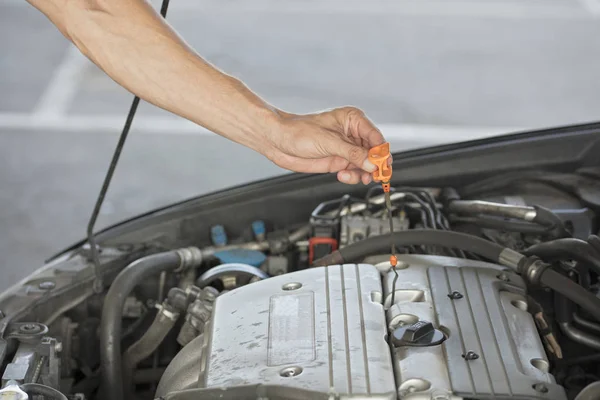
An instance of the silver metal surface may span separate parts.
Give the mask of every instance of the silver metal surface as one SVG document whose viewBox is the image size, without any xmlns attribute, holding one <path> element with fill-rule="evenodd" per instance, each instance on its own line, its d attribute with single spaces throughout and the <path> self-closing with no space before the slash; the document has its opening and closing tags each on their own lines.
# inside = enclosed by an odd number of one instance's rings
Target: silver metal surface
<svg viewBox="0 0 600 400">
<path fill-rule="evenodd" d="M 518 219 L 530 222 L 534 220 L 537 214 L 535 208 L 527 206 L 518 206 L 492 202 L 477 200 L 454 200 L 448 205 L 449 211 L 456 213 L 473 215 L 480 214 L 486 214 Z"/>
<path fill-rule="evenodd" d="M 395 399 L 396 395 L 390 351 L 385 339 L 386 323 L 381 302 L 381 282 L 379 273 L 372 265 L 358 264 L 304 270 L 260 281 L 226 293 L 217 298 L 213 314 L 204 334 L 203 359 L 199 382 L 200 387 L 238 386 L 255 384 L 272 385 L 368 398 Z"/>
<path fill-rule="evenodd" d="M 7 382 L 4 388 L 0 389 L 0 400 L 28 400 L 29 398 L 26 392 L 25 392 L 19 387 L 18 382 L 12 380 Z"/>
<path fill-rule="evenodd" d="M 161 378 L 156 392 L 154 397 L 158 398 L 163 396 L 170 392 L 179 391 L 196 387 L 198 383 L 199 372 L 201 364 L 203 336 L 201 335 L 195 338 L 179 351 L 179 352 L 167 367 Z"/>
<path fill-rule="evenodd" d="M 218 292 L 212 287 L 208 286 L 199 292 L 196 300 L 189 305 L 186 311 L 185 320 L 177 337 L 177 341 L 180 345 L 185 346 L 198 336 L 203 333 L 205 324 L 209 319 L 213 309 L 213 304 Z"/>
<path fill-rule="evenodd" d="M 212 268 L 208 270 L 199 277 L 196 283 L 198 287 L 203 288 L 210 284 L 216 280 L 221 280 L 226 289 L 231 289 L 249 283 L 254 278 L 261 279 L 265 279 L 269 277 L 265 272 L 258 268 L 247 264 L 239 263 L 227 263 Z"/>
<path fill-rule="evenodd" d="M 548 361 L 532 317 L 526 310 L 525 287 L 523 280 L 513 273 L 508 282 L 499 278 L 502 267 L 494 264 L 448 257 L 411 255 L 399 255 L 398 259 L 408 264 L 407 268 L 397 271 L 400 276 L 396 288 L 395 303 L 387 312 L 388 321 L 391 326 L 414 323 L 420 320 L 430 321 L 449 337 L 442 345 L 427 347 L 398 347 L 392 354 L 395 364 L 396 380 L 400 397 L 406 399 L 443 399 L 472 398 L 500 398 L 565 400 L 566 396 L 562 387 L 556 385 L 553 376 L 548 373 Z M 384 299 L 390 303 L 393 273 L 388 271 L 384 284 Z M 534 390 L 534 385 L 542 383 L 548 390 L 546 394 Z M 378 264 L 379 270 L 386 270 L 386 264 Z M 461 294 L 449 296 L 453 291 Z"/>
<path fill-rule="evenodd" d="M 204 257 L 202 252 L 199 248 L 195 247 L 188 247 L 175 250 L 179 255 L 181 259 L 181 265 L 173 272 L 180 272 L 189 268 L 199 266 L 202 262 Z"/>
<path fill-rule="evenodd" d="M 9 381 L 15 381 L 19 383 L 31 382 L 35 369 L 36 364 L 39 358 L 35 350 L 37 344 L 33 344 L 21 343 L 14 356 L 11 363 L 6 366 L 2 379 L 2 383 L 5 384 Z"/>
<path fill-rule="evenodd" d="M 522 254 L 515 251 L 509 248 L 505 248 L 500 254 L 498 260 L 500 264 L 511 268 L 516 271 L 518 267 L 520 262 L 524 257 Z"/>
</svg>

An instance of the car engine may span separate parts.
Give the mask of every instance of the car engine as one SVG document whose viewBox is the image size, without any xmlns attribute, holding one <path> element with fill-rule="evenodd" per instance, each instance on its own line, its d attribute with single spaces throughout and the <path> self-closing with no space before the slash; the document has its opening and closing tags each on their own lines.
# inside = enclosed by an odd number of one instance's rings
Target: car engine
<svg viewBox="0 0 600 400">
<path fill-rule="evenodd" d="M 3 312 L 0 354 L 3 364 L 0 398 L 97 399 L 370 399 L 460 400 L 489 399 L 549 400 L 594 399 L 600 374 L 600 311 L 599 307 L 600 241 L 598 234 L 600 199 L 580 181 L 576 191 L 564 185 L 564 174 L 537 173 L 516 178 L 503 177 L 456 187 L 394 187 L 391 192 L 391 222 L 379 187 L 313 202 L 302 220 L 279 223 L 253 218 L 244 226 L 213 224 L 205 228 L 210 242 L 200 245 L 186 225 L 179 225 L 178 239 L 169 243 L 160 239 L 102 244 L 102 261 L 105 268 L 103 287 L 99 291 L 89 268 L 89 249 L 85 245 L 57 259 L 0 300 Z M 390 242 L 398 249 L 396 266 L 390 264 Z M 591 189 L 600 181 L 587 177 Z"/>
<path fill-rule="evenodd" d="M 219 393 L 222 387 L 257 384 L 289 387 L 321 393 L 387 399 L 401 398 L 412 399 L 499 398 L 563 399 L 566 395 L 549 372 L 549 363 L 533 319 L 526 309 L 525 285 L 518 275 L 503 272 L 501 267 L 481 262 L 438 256 L 407 255 L 400 258 L 399 277 L 393 304 L 391 288 L 394 277 L 389 261 L 374 264 L 348 264 L 309 269 L 268 279 L 222 295 L 216 301 L 213 315 L 204 332 L 202 342 L 191 343 L 182 350 L 186 355 L 182 362 L 176 358 L 169 366 L 157 393 L 160 397 L 174 391 L 192 388 L 200 381 L 207 392 Z M 192 356 L 199 376 L 185 374 L 190 365 L 188 358 Z"/>
</svg>

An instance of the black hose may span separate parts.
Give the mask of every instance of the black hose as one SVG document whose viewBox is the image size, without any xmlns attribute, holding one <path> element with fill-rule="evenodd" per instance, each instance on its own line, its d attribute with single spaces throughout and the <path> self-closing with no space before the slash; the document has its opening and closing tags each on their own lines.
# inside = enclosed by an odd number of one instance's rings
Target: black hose
<svg viewBox="0 0 600 400">
<path fill-rule="evenodd" d="M 600 340 L 598 337 L 580 329 L 573 324 L 573 318 L 574 310 L 573 303 L 567 298 L 561 295 L 557 295 L 555 298 L 555 312 L 556 322 L 562 332 L 565 336 L 573 341 L 588 347 L 598 350 L 600 349 Z"/>
<path fill-rule="evenodd" d="M 537 205 L 532 206 L 536 211 L 536 216 L 532 221 L 548 228 L 548 233 L 552 236 L 557 238 L 566 237 L 570 237 L 571 235 L 565 228 L 562 220 L 555 213 L 548 209 Z"/>
<path fill-rule="evenodd" d="M 165 302 L 157 314 L 152 324 L 140 339 L 134 343 L 128 348 L 123 357 L 123 370 L 124 391 L 128 394 L 127 398 L 133 398 L 133 392 L 127 393 L 134 388 L 133 378 L 135 369 L 140 362 L 150 356 L 158 348 L 177 321 L 179 314 L 175 309 Z"/>
<path fill-rule="evenodd" d="M 583 263 L 593 269 L 595 273 L 600 274 L 600 256 L 590 244 L 582 240 L 573 238 L 564 238 L 533 245 L 522 252 L 526 255 L 535 255 L 545 260 L 552 259 L 561 259 L 559 260 L 571 259 Z"/>
<path fill-rule="evenodd" d="M 500 230 L 508 232 L 516 232 L 530 234 L 543 234 L 548 232 L 548 228 L 535 224 L 524 222 L 479 216 L 462 217 L 456 216 L 451 216 L 450 221 L 454 223 L 461 223 L 477 225 L 478 227 L 492 229 Z"/>
<path fill-rule="evenodd" d="M 600 334 L 600 325 L 596 322 L 591 321 L 583 317 L 576 312 L 575 311 L 572 316 L 574 322 L 578 325 L 587 329 L 591 331 L 595 331 L 597 333 L 595 334 Z"/>
<path fill-rule="evenodd" d="M 500 263 L 500 256 L 503 251 L 507 250 L 505 247 L 481 238 L 471 235 L 451 231 L 435 230 L 410 230 L 393 233 L 392 237 L 388 234 L 370 238 L 347 246 L 315 261 L 312 266 L 322 266 L 340 264 L 347 262 L 357 262 L 367 256 L 389 251 L 389 244 L 391 240 L 398 246 L 408 246 L 417 245 L 436 246 L 472 252 L 495 262 Z"/>
<path fill-rule="evenodd" d="M 171 271 L 199 263 L 201 258 L 199 249 L 191 248 L 185 253 L 181 250 L 175 250 L 156 254 L 144 257 L 133 262 L 120 272 L 113 282 L 105 298 L 100 327 L 100 348 L 102 379 L 102 389 L 105 397 L 114 400 L 122 400 L 124 393 L 121 353 L 121 345 L 122 311 L 126 298 L 137 285 L 147 278 L 165 271 Z"/>
<path fill-rule="evenodd" d="M 600 361 L 600 353 L 593 353 L 595 354 L 590 354 L 569 359 L 565 360 L 564 360 L 559 363 L 561 367 L 590 363 L 594 363 L 598 361 Z"/>
<path fill-rule="evenodd" d="M 588 238 L 588 242 L 600 255 L 600 237 L 599 237 L 596 235 L 590 235 Z"/>
<path fill-rule="evenodd" d="M 40 384 L 34 383 L 25 383 L 19 386 L 24 391 L 25 391 L 30 398 L 34 396 L 43 396 L 48 399 L 57 400 L 68 400 L 66 396 L 58 390 L 51 387 Z"/>
<path fill-rule="evenodd" d="M 597 320 L 600 321 L 600 299 L 590 292 L 586 291 L 583 287 L 558 272 L 548 268 L 546 268 L 540 277 L 540 283 L 546 286 L 570 300 L 581 307 Z M 570 321 L 572 317 L 572 312 L 566 312 L 565 310 L 564 315 L 561 319 L 563 321 Z M 557 304 L 557 319 L 558 319 L 560 308 Z"/>
</svg>

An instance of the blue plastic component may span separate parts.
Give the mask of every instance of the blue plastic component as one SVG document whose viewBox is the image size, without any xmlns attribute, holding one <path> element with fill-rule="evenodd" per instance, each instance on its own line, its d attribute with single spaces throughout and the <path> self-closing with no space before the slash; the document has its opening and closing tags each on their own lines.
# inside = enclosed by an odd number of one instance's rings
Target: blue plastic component
<svg viewBox="0 0 600 400">
<path fill-rule="evenodd" d="M 266 255 L 261 252 L 256 250 L 242 249 L 232 249 L 228 250 L 224 250 L 215 252 L 214 255 L 216 257 L 223 263 L 241 263 L 250 265 L 256 267 L 260 267 L 264 263 L 266 259 Z"/>
<path fill-rule="evenodd" d="M 266 229 L 264 221 L 260 220 L 259 220 L 252 222 L 252 228 L 254 235 L 258 238 L 263 238 L 266 233 Z"/>
<path fill-rule="evenodd" d="M 222 225 L 216 225 L 211 227 L 211 239 L 214 245 L 217 246 L 222 246 L 226 245 L 228 241 L 224 226 Z"/>
</svg>

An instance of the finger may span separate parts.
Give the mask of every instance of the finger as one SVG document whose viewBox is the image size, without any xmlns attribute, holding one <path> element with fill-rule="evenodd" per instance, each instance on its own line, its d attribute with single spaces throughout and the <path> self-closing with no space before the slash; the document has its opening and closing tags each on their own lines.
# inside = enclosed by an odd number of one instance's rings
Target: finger
<svg viewBox="0 0 600 400">
<path fill-rule="evenodd" d="M 371 183 L 372 181 L 372 176 L 371 174 L 366 172 L 362 172 L 361 180 L 364 185 L 367 185 Z"/>
<path fill-rule="evenodd" d="M 368 172 L 373 172 L 378 168 L 368 160 L 368 151 L 366 148 L 340 140 L 339 136 L 330 135 L 328 136 L 322 136 L 320 139 L 326 153 L 341 157 L 345 159 L 356 167 Z"/>
<path fill-rule="evenodd" d="M 356 108 L 350 107 L 345 109 L 347 114 L 346 116 L 345 131 L 347 135 L 366 140 L 368 144 L 369 148 L 385 143 L 385 140 L 381 132 L 364 113 L 364 112 Z"/>
<path fill-rule="evenodd" d="M 348 184 L 356 184 L 360 182 L 361 180 L 361 173 L 360 171 L 355 169 L 350 169 L 352 170 L 343 170 L 337 173 L 337 177 L 340 182 Z"/>
</svg>

